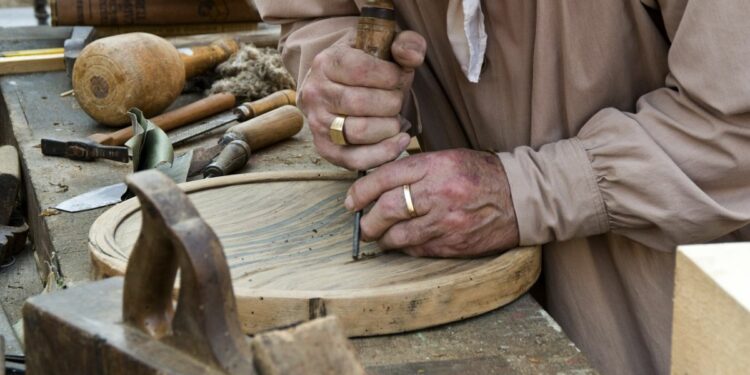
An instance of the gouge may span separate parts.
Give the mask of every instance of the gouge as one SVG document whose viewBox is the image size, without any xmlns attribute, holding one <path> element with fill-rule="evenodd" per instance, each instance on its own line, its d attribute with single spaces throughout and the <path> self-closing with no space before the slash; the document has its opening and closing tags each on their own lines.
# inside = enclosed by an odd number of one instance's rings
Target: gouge
<svg viewBox="0 0 750 375">
<path fill-rule="evenodd" d="M 396 33 L 395 8 L 392 0 L 368 0 L 362 9 L 358 24 L 355 47 L 371 55 L 384 60 L 391 60 L 391 46 L 395 37 Z M 360 223 L 362 215 L 361 209 L 355 214 L 354 221 L 353 249 L 352 256 L 354 260 L 360 259 L 360 240 L 361 234 Z M 364 176 L 367 171 L 360 171 L 360 177 Z"/>
<path fill-rule="evenodd" d="M 204 177 L 210 178 L 230 174 L 244 166 L 249 159 L 251 152 L 267 147 L 293 136 L 301 130 L 304 123 L 304 116 L 299 109 L 291 105 L 287 105 L 229 128 L 216 146 L 205 149 L 201 148 L 195 150 L 189 173 L 190 176 L 203 172 Z"/>
</svg>

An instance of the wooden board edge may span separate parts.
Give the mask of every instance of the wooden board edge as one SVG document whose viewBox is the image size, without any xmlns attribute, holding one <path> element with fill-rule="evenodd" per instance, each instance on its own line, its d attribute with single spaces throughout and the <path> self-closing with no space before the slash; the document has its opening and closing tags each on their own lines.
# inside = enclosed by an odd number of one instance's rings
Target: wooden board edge
<svg viewBox="0 0 750 375">
<path fill-rule="evenodd" d="M 336 297 L 332 298 L 298 299 L 257 297 L 253 298 L 238 296 L 238 310 L 245 333 L 253 334 L 302 322 L 324 316 L 337 316 L 345 328 L 345 334 L 350 337 L 364 337 L 412 331 L 454 322 L 487 313 L 514 301 L 529 290 L 541 273 L 541 247 L 534 247 L 528 252 L 506 272 L 497 272 L 474 278 L 468 282 L 456 283 L 450 286 L 438 285 L 434 287 L 406 292 L 396 291 L 375 297 L 365 295 L 348 298 Z M 261 316 L 268 319 L 260 320 Z"/>
</svg>

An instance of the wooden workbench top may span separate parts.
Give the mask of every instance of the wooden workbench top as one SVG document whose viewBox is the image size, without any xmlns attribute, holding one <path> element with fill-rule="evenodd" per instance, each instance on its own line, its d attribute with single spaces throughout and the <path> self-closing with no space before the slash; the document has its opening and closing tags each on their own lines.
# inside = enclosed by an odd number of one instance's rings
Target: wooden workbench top
<svg viewBox="0 0 750 375">
<path fill-rule="evenodd" d="M 38 146 L 41 138 L 74 139 L 85 138 L 88 134 L 108 130 L 95 124 L 78 106 L 74 97 L 59 97 L 60 93 L 70 90 L 70 81 L 63 72 L 0 77 L 1 100 L 0 105 L 0 142 L 18 145 L 24 169 L 29 218 L 41 274 L 44 278 L 51 272 L 58 277 L 58 283 L 74 286 L 90 279 L 91 263 L 87 248 L 88 231 L 93 222 L 106 208 L 73 214 L 52 212 L 47 210 L 64 200 L 98 187 L 120 182 L 130 170 L 130 166 L 107 161 L 88 163 L 42 156 Z M 499 310 L 457 323 L 413 333 L 353 340 L 363 361 L 373 374 L 505 373 L 526 374 L 549 373 L 594 373 L 585 358 L 541 307 L 528 295 Z M 310 133 L 306 129 L 293 139 L 254 155 L 246 171 L 290 170 L 334 168 L 316 155 L 310 141 Z M 14 37 L 11 29 L 0 29 L 0 50 L 5 49 Z M 50 41 L 40 36 L 39 47 L 49 47 Z M 197 144 L 215 142 L 215 137 L 208 137 Z M 49 30 L 48 35 L 58 35 L 61 31 Z M 183 102 L 196 99 L 183 96 Z M 22 47 L 34 48 L 33 42 Z"/>
</svg>

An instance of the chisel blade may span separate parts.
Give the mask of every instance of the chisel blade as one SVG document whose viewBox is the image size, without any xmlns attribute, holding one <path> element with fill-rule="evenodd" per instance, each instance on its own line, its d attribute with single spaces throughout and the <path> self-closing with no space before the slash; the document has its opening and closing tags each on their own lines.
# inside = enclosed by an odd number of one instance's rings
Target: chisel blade
<svg viewBox="0 0 750 375">
<path fill-rule="evenodd" d="M 238 120 L 238 116 L 231 112 L 227 113 L 223 113 L 212 117 L 189 128 L 181 129 L 170 134 L 170 140 L 175 148 L 176 147 L 199 136 L 207 133 L 212 130 L 217 129 L 234 121 Z"/>
</svg>

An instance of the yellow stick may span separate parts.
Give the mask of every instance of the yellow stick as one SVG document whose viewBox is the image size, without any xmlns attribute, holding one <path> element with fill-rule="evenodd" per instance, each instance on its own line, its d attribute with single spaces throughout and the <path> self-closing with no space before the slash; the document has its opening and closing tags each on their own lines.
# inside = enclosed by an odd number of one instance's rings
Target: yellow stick
<svg viewBox="0 0 750 375">
<path fill-rule="evenodd" d="M 0 57 L 21 57 L 28 56 L 49 55 L 60 54 L 64 53 L 64 48 L 50 48 L 48 49 L 22 50 L 16 51 L 12 51 L 0 52 Z"/>
</svg>

